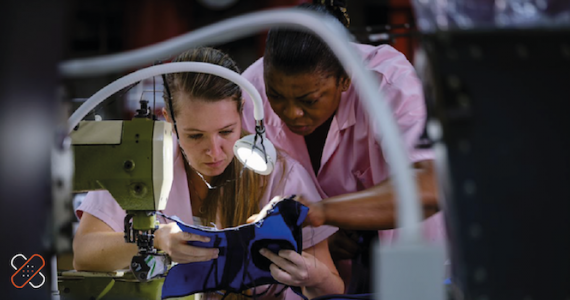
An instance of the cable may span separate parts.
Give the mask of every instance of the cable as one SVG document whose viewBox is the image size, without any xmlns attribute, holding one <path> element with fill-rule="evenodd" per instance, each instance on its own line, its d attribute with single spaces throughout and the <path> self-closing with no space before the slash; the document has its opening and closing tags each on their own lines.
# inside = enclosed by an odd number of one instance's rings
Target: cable
<svg viewBox="0 0 570 300">
<path fill-rule="evenodd" d="M 68 132 L 71 132 L 90 111 L 100 103 L 124 87 L 149 77 L 165 74 L 184 72 L 193 72 L 213 74 L 234 82 L 241 88 L 248 93 L 254 103 L 254 118 L 259 121 L 264 118 L 264 114 L 261 97 L 253 85 L 239 74 L 222 66 L 207 63 L 197 62 L 176 62 L 146 68 L 139 70 L 118 79 L 103 88 L 93 95 L 78 108 L 71 116 L 68 121 Z"/>
</svg>

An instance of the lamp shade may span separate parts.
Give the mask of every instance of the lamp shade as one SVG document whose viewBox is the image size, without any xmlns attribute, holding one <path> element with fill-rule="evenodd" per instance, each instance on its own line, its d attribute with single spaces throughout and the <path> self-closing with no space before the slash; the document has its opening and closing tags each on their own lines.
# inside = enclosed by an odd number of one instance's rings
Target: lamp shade
<svg viewBox="0 0 570 300">
<path fill-rule="evenodd" d="M 234 143 L 234 153 L 239 160 L 248 168 L 251 169 L 257 173 L 263 175 L 268 175 L 273 171 L 276 158 L 276 151 L 274 145 L 267 139 L 263 137 L 263 147 L 260 138 L 254 144 L 255 134 L 251 134 L 244 137 Z"/>
</svg>

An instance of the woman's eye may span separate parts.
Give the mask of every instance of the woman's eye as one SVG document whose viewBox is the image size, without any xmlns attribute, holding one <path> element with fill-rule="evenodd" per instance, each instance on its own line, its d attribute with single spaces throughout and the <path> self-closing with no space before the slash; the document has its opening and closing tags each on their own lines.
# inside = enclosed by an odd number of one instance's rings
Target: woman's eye
<svg viewBox="0 0 570 300">
<path fill-rule="evenodd" d="M 202 134 L 194 134 L 192 135 L 188 135 L 188 138 L 195 140 L 196 140 L 202 137 Z"/>
<path fill-rule="evenodd" d="M 302 100 L 300 101 L 302 104 L 310 106 L 311 105 L 315 104 L 318 100 L 318 99 L 314 100 Z"/>
<path fill-rule="evenodd" d="M 220 134 L 224 135 L 228 135 L 234 132 L 232 131 L 234 130 L 228 130 L 224 131 L 220 131 Z"/>
<path fill-rule="evenodd" d="M 271 94 L 267 94 L 268 99 L 277 100 L 281 99 L 280 98 L 279 96 Z"/>
</svg>

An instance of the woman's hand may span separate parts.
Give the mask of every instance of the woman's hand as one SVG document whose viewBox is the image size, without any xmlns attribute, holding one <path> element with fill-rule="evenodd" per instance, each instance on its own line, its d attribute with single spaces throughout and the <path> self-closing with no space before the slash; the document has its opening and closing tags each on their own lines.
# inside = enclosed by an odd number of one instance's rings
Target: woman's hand
<svg viewBox="0 0 570 300">
<path fill-rule="evenodd" d="M 262 209 L 258 214 L 254 214 L 247 219 L 246 222 L 248 224 L 256 222 L 266 216 L 268 210 L 272 208 L 276 202 L 278 202 L 284 199 L 284 197 L 282 196 L 274 196 L 271 201 L 262 208 Z"/>
<path fill-rule="evenodd" d="M 327 266 L 318 260 L 312 255 L 306 252 L 298 253 L 292 250 L 280 250 L 278 254 L 273 253 L 272 251 L 264 248 L 260 250 L 261 254 L 274 263 L 270 265 L 271 273 L 275 280 L 287 285 L 293 286 L 308 287 L 317 286 L 323 282 L 326 282 L 331 273 Z"/>
<path fill-rule="evenodd" d="M 270 265 L 270 270 L 273 277 L 280 282 L 292 286 L 297 286 L 302 287 L 303 294 L 310 299 L 321 296 L 331 294 L 340 294 L 344 293 L 344 284 L 338 273 L 330 256 L 327 241 L 323 240 L 312 247 L 307 249 L 301 254 L 291 250 L 282 250 L 277 254 L 267 249 L 261 249 L 260 253 L 274 263 Z"/>
<path fill-rule="evenodd" d="M 302 226 L 311 226 L 316 227 L 321 226 L 325 224 L 326 218 L 324 207 L 322 201 L 316 202 L 312 202 L 308 201 L 301 196 L 296 196 L 295 200 L 308 207 L 309 209 L 307 216 Z"/>
<path fill-rule="evenodd" d="M 167 253 L 175 263 L 188 263 L 193 262 L 206 261 L 218 258 L 219 249 L 215 248 L 207 248 L 192 246 L 187 244 L 188 241 L 210 242 L 210 238 L 182 231 L 176 223 L 160 224 L 159 229 L 155 231 L 155 247 Z"/>
<path fill-rule="evenodd" d="M 297 196 L 293 199 L 308 207 L 309 209 L 307 216 L 303 223 L 303 227 L 307 226 L 311 226 L 316 227 L 324 225 L 326 219 L 325 214 L 324 207 L 321 202 L 311 202 L 306 200 L 301 196 Z M 249 224 L 255 222 L 259 219 L 264 217 L 264 213 L 270 205 L 266 205 L 262 211 L 258 214 L 255 214 L 249 217 L 246 222 Z M 271 200 L 270 204 L 274 202 L 280 201 L 284 197 L 280 196 L 276 196 Z"/>
</svg>

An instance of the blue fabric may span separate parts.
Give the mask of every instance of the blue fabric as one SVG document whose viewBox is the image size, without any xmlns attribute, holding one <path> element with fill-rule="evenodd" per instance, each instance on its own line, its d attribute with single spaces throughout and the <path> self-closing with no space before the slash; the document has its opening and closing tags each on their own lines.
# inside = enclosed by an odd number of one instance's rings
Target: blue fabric
<svg viewBox="0 0 570 300">
<path fill-rule="evenodd" d="M 216 248 L 220 250 L 218 258 L 210 261 L 179 264 L 171 268 L 166 277 L 163 285 L 162 298 L 175 297 L 180 297 L 200 292 L 223 290 L 230 292 L 240 292 L 256 286 L 278 283 L 274 280 L 269 271 L 270 261 L 259 253 L 260 248 L 267 248 L 276 253 L 283 249 L 289 249 L 301 253 L 302 249 L 302 229 L 301 225 L 308 213 L 308 208 L 290 197 L 273 204 L 273 208 L 267 211 L 267 216 L 255 223 L 219 230 L 199 226 L 187 225 L 181 222 L 176 221 L 183 231 L 210 237 L 210 242 L 206 243 L 198 242 L 189 242 L 188 244 L 201 247 Z"/>
</svg>

